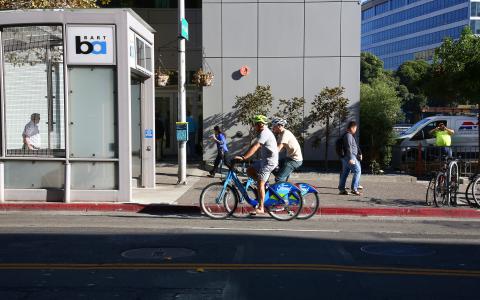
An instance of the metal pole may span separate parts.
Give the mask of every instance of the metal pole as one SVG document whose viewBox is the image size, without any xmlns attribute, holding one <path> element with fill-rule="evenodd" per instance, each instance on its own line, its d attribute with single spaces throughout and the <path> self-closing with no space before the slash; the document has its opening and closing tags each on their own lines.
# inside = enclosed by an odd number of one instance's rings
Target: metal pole
<svg viewBox="0 0 480 300">
<path fill-rule="evenodd" d="M 179 38 L 178 47 L 179 62 L 178 77 L 178 122 L 186 122 L 186 102 L 185 79 L 185 40 L 182 36 L 181 31 L 182 33 L 182 21 L 185 17 L 185 7 L 184 0 L 178 0 L 178 40 Z M 178 180 L 177 184 L 186 184 L 186 163 L 187 159 L 186 154 L 186 141 L 178 141 Z"/>
</svg>

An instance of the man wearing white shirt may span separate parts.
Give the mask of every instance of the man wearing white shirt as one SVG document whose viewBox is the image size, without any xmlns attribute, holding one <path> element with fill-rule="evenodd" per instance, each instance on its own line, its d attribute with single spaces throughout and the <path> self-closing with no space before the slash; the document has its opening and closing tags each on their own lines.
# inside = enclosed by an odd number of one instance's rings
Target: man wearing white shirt
<svg viewBox="0 0 480 300">
<path fill-rule="evenodd" d="M 38 113 L 33 113 L 31 116 L 31 121 L 25 125 L 25 126 L 24 130 L 22 134 L 23 140 L 23 149 L 26 150 L 36 150 L 40 149 L 41 141 L 40 134 L 38 126 L 40 119 L 40 114 Z"/>
</svg>

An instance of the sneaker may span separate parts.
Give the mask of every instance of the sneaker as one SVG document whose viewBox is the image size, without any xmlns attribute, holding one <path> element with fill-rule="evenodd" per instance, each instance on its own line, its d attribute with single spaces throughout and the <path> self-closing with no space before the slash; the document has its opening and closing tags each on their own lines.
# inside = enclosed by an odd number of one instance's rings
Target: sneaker
<svg viewBox="0 0 480 300">
<path fill-rule="evenodd" d="M 352 191 L 351 194 L 359 196 L 362 194 L 358 191 Z"/>
<path fill-rule="evenodd" d="M 339 192 L 339 195 L 350 195 L 350 194 L 347 190 L 343 190 Z"/>
<path fill-rule="evenodd" d="M 363 190 L 364 189 L 363 186 L 359 185 L 357 189 L 358 190 Z M 353 188 L 345 188 L 348 189 L 355 190 Z"/>
</svg>

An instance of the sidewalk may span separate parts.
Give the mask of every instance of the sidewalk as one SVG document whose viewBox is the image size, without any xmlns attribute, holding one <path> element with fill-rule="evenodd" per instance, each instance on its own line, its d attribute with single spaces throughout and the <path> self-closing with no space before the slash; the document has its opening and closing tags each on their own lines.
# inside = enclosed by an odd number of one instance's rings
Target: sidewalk
<svg viewBox="0 0 480 300">
<path fill-rule="evenodd" d="M 298 173 L 292 175 L 290 182 L 306 182 L 318 188 L 322 209 L 317 213 L 326 215 L 397 216 L 448 217 L 480 218 L 480 210 L 470 208 L 463 200 L 463 192 L 459 198 L 459 203 L 458 207 L 440 208 L 425 206 L 426 181 L 417 181 L 414 177 L 403 175 L 363 175 L 361 180 L 364 190 L 361 196 L 347 195 L 338 195 L 338 174 L 308 173 Z M 177 185 L 177 165 L 164 163 L 157 165 L 157 187 L 153 189 L 134 189 L 132 203 L 46 203 L 42 202 L 30 203 L 7 202 L 0 205 L 0 211 L 15 210 L 64 210 L 87 211 L 117 211 L 155 213 L 196 213 L 200 212 L 198 205 L 199 197 L 203 188 L 208 184 L 220 180 L 219 174 L 216 178 L 205 177 L 207 173 L 191 164 L 187 169 L 187 185 Z M 467 186 L 462 185 L 463 189 Z"/>
</svg>

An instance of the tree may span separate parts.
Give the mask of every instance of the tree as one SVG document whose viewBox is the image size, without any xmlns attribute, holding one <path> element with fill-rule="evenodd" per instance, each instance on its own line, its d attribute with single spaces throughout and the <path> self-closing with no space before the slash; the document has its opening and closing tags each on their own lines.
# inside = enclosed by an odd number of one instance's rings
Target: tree
<svg viewBox="0 0 480 300">
<path fill-rule="evenodd" d="M 61 8 L 96 8 L 102 5 L 106 5 L 112 1 L 110 0 L 20 0 L 16 1 L 8 0 L 0 0 L 0 9 L 13 9 L 11 10 L 20 9 L 35 9 L 42 8 L 46 9 Z"/>
<path fill-rule="evenodd" d="M 405 112 L 413 115 L 414 121 L 418 121 L 423 107 L 427 104 L 427 98 L 425 94 L 425 86 L 431 72 L 431 66 L 425 60 L 418 60 L 414 61 L 407 61 L 402 64 L 395 73 L 399 80 L 399 86 L 397 89 L 398 94 L 402 99 L 402 108 Z"/>
<path fill-rule="evenodd" d="M 405 85 L 409 91 L 415 94 L 424 94 L 423 86 L 429 75 L 431 68 L 430 64 L 423 60 L 416 60 L 414 61 L 407 61 L 400 65 L 398 69 L 395 74 L 399 79 L 401 84 Z"/>
<path fill-rule="evenodd" d="M 346 88 L 342 87 L 338 87 L 330 88 L 326 87 L 317 95 L 316 95 L 312 103 L 312 109 L 308 118 L 308 122 L 313 128 L 318 122 L 325 127 L 325 155 L 324 159 L 325 165 L 325 169 L 328 169 L 328 154 L 330 134 L 332 123 L 335 118 L 342 120 L 345 120 L 348 116 L 348 107 L 349 99 L 342 96 Z"/>
<path fill-rule="evenodd" d="M 361 68 L 360 78 L 362 83 L 370 83 L 382 76 L 384 73 L 384 65 L 382 60 L 373 54 L 366 52 L 361 52 Z"/>
<path fill-rule="evenodd" d="M 361 126 L 360 135 L 361 133 L 361 144 L 366 145 L 369 149 L 367 159 L 379 161 L 384 165 L 388 164 L 389 157 L 386 146 L 393 144 L 393 125 L 402 117 L 401 108 L 401 101 L 397 94 L 396 90 L 387 82 L 381 80 L 377 80 L 369 84 L 361 84 L 360 114 Z"/>
<path fill-rule="evenodd" d="M 243 125 L 249 126 L 250 141 L 254 138 L 254 133 L 251 128 L 252 122 L 252 117 L 259 114 L 264 115 L 268 117 L 270 110 L 272 106 L 273 98 L 270 86 L 260 86 L 260 85 L 255 88 L 255 91 L 244 96 L 235 96 L 236 100 L 233 107 L 236 118 Z"/>
<path fill-rule="evenodd" d="M 274 115 L 276 117 L 282 118 L 286 120 L 288 129 L 298 138 L 299 143 L 303 146 L 304 142 L 304 117 L 303 112 L 305 103 L 305 99 L 302 97 L 295 97 L 289 100 L 280 99 L 277 111 Z"/>
<path fill-rule="evenodd" d="M 480 71 L 480 37 L 474 35 L 469 27 L 465 27 L 459 39 L 455 41 L 450 38 L 446 38 L 440 47 L 436 49 L 433 60 L 431 80 L 428 91 L 430 95 L 439 99 L 448 104 L 469 102 L 476 103 L 480 103 L 480 74 L 477 72 Z"/>
<path fill-rule="evenodd" d="M 433 69 L 429 92 L 438 97 L 448 104 L 461 103 L 471 103 L 480 104 L 480 64 L 480 38 L 474 34 L 469 27 L 465 27 L 459 39 L 455 41 L 450 38 L 445 39 L 441 46 L 435 50 L 432 68 Z M 478 135 L 478 145 L 480 150 L 480 129 Z M 480 121 L 480 114 L 477 114 L 479 123 Z"/>
</svg>

